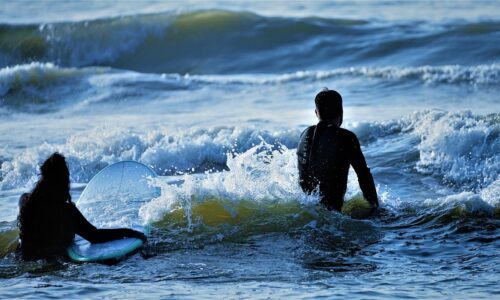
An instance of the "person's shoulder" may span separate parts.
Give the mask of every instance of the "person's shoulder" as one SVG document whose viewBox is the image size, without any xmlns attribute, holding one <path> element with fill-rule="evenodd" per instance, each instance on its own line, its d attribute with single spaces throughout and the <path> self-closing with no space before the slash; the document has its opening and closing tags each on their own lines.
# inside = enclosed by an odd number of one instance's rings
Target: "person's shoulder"
<svg viewBox="0 0 500 300">
<path fill-rule="evenodd" d="M 356 134 L 353 132 L 347 129 L 343 128 L 338 128 L 340 129 L 339 131 L 340 133 L 344 138 L 353 142 L 358 142 L 358 138 Z"/>
<path fill-rule="evenodd" d="M 312 125 L 310 126 L 309 126 L 303 130 L 300 136 L 302 137 L 306 135 L 307 135 L 307 133 L 314 129 L 316 126 L 317 125 Z"/>
<path fill-rule="evenodd" d="M 347 129 L 339 127 L 339 132 L 343 135 L 347 137 L 354 138 L 352 137 L 357 138 L 356 134 L 353 132 Z"/>
<path fill-rule="evenodd" d="M 304 133 L 315 128 L 316 126 L 317 125 L 313 125 L 306 127 L 303 131 L 302 133 Z"/>
<path fill-rule="evenodd" d="M 31 193 L 24 193 L 20 196 L 18 204 L 20 208 L 21 207 L 24 206 L 29 200 Z"/>
</svg>

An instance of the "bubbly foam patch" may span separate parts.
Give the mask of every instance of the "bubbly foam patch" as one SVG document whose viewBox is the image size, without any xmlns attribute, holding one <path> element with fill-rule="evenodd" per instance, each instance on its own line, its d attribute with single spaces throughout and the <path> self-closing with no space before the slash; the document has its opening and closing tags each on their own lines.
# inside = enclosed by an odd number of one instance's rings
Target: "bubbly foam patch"
<svg viewBox="0 0 500 300">
<path fill-rule="evenodd" d="M 399 119 L 373 122 L 354 122 L 346 125 L 356 133 L 362 142 L 368 142 L 386 138 L 395 134 L 412 135 L 419 139 L 418 147 L 419 153 L 419 158 L 415 166 L 417 171 L 423 174 L 442 177 L 444 182 L 454 185 L 477 190 L 484 188 L 498 179 L 500 166 L 500 114 L 496 113 L 485 116 L 474 115 L 470 111 L 454 112 L 432 111 L 418 111 Z"/>
<path fill-rule="evenodd" d="M 480 194 L 481 198 L 486 202 L 492 206 L 498 208 L 500 208 L 500 179 L 497 179 L 497 180 L 482 190 Z"/>
<path fill-rule="evenodd" d="M 167 129 L 154 131 L 146 133 L 137 133 L 120 128 L 112 127 L 100 127 L 69 137 L 63 144 L 51 144 L 47 143 L 24 150 L 13 157 L 6 157 L 0 167 L 0 188 L 5 190 L 19 187 L 32 185 L 37 179 L 38 167 L 51 153 L 57 151 L 66 155 L 73 182 L 88 182 L 99 170 L 112 163 L 123 160 L 134 160 L 142 162 L 150 166 L 160 175 L 169 175 L 209 171 L 215 171 L 227 168 L 226 161 L 228 152 L 240 153 L 264 141 L 275 146 L 284 145 L 290 148 L 294 148 L 301 130 L 288 130 L 272 132 L 250 128 L 232 127 L 217 127 L 209 129 L 197 128 L 185 130 L 175 130 Z"/>
<path fill-rule="evenodd" d="M 188 219 L 188 226 L 192 226 L 192 207 L 211 199 L 219 199 L 225 203 L 235 203 L 245 201 L 249 201 L 255 204 L 259 204 L 269 208 L 272 204 L 297 203 L 304 205 L 312 205 L 318 203 L 318 197 L 313 195 L 307 195 L 303 193 L 298 183 L 297 161 L 295 151 L 282 146 L 277 148 L 264 142 L 255 146 L 242 153 L 228 156 L 227 161 L 228 170 L 215 173 L 210 173 L 200 177 L 185 175 L 181 184 L 170 184 L 157 178 L 154 183 L 162 189 L 162 196 L 142 206 L 139 214 L 146 223 L 159 221 L 168 213 L 176 209 L 182 209 Z"/>
<path fill-rule="evenodd" d="M 411 119 L 415 133 L 422 139 L 419 145 L 420 159 L 416 169 L 423 173 L 443 176 L 444 180 L 449 181 L 454 184 L 466 185 L 472 188 L 483 188 L 498 179 L 500 167 L 500 123 L 497 114 L 484 117 L 475 116 L 468 112 L 455 113 L 433 112 L 414 114 Z"/>
</svg>

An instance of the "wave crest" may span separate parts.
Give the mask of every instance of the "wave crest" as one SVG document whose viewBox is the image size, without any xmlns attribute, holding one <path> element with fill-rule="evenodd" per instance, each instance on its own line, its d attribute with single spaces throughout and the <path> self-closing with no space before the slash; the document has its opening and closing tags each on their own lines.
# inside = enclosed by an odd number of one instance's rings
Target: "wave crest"
<svg viewBox="0 0 500 300">
<path fill-rule="evenodd" d="M 63 144 L 51 144 L 45 143 L 39 146 L 27 149 L 15 157 L 5 158 L 0 169 L 0 188 L 4 190 L 32 184 L 36 181 L 38 172 L 37 167 L 52 153 L 57 151 L 66 155 L 73 182 L 88 182 L 99 170 L 112 163 L 123 160 L 133 160 L 140 161 L 152 167 L 159 175 L 170 175 L 210 171 L 215 171 L 227 168 L 226 161 L 229 152 L 241 153 L 264 141 L 277 147 L 283 145 L 290 148 L 294 148 L 297 142 L 300 130 L 287 130 L 279 132 L 274 132 L 237 127 L 216 127 L 209 129 L 193 129 L 184 131 L 176 130 L 159 130 L 143 134 L 135 133 L 131 131 L 117 128 L 98 128 L 69 137 Z"/>
<path fill-rule="evenodd" d="M 264 17 L 252 13 L 217 10 L 208 10 L 183 13 L 165 13 L 125 16 L 98 20 L 31 25 L 0 25 L 0 66 L 4 66 L 29 63 L 33 61 L 51 62 L 67 67 L 104 66 L 152 73 L 209 74 L 280 72 L 324 66 L 330 68 L 354 65 L 375 65 L 386 64 L 388 60 L 403 65 L 488 63 L 498 59 L 498 49 L 490 42 L 500 27 L 498 22 L 479 22 L 472 24 L 455 23 L 429 28 L 420 24 L 389 24 L 347 19 Z M 464 49 L 459 55 L 450 56 L 449 52 L 459 48 Z M 394 30 L 405 33 L 394 39 Z M 415 32 L 408 32 L 407 26 L 415 26 Z M 420 55 L 414 55 L 418 48 Z"/>
<path fill-rule="evenodd" d="M 170 91 L 195 89 L 205 85 L 279 85 L 285 83 L 297 81 L 306 83 L 315 82 L 323 82 L 331 78 L 353 77 L 378 79 L 383 82 L 390 80 L 398 84 L 404 84 L 411 82 L 429 84 L 452 84 L 496 87 L 500 82 L 500 66 L 496 64 L 489 65 L 461 66 L 456 65 L 452 66 L 390 67 L 361 67 L 341 68 L 330 71 L 302 71 L 290 73 L 278 74 L 230 75 L 215 75 L 145 74 L 128 71 L 121 71 L 103 67 L 70 68 L 60 67 L 51 63 L 32 62 L 28 64 L 14 66 L 0 69 L 0 106 L 13 111 L 37 113 L 66 108 L 65 103 L 77 108 L 92 104 L 106 102 L 114 102 L 132 98 L 136 101 L 148 101 L 149 97 L 143 96 L 158 93 L 165 93 Z M 112 93 L 95 93 L 105 87 Z"/>
<path fill-rule="evenodd" d="M 300 71 L 278 75 L 188 75 L 184 76 L 185 79 L 204 83 L 235 84 L 276 84 L 297 81 L 319 81 L 330 78 L 341 77 L 354 77 L 387 79 L 406 82 L 405 81 L 412 80 L 421 81 L 427 84 L 460 84 L 483 85 L 497 85 L 500 81 L 500 65 L 496 64 L 488 65 L 464 66 L 456 65 L 434 66 L 406 67 L 391 66 L 385 67 L 358 67 L 340 68 L 330 71 Z"/>
</svg>

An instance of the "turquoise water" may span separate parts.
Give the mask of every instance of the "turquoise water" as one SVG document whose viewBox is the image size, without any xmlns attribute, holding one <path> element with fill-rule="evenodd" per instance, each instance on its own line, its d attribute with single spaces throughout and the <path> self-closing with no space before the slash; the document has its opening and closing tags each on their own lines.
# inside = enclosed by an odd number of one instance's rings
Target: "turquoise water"
<svg viewBox="0 0 500 300">
<path fill-rule="evenodd" d="M 0 298 L 308 298 L 414 298 L 493 299 L 499 296 L 500 134 L 499 66 L 500 18 L 497 1 L 423 2 L 398 1 L 230 2 L 158 2 L 46 1 L 42 2 L 4 2 L 0 8 L 0 256 Z M 116 265 L 76 264 L 66 260 L 21 262 L 14 255 L 18 196 L 32 188 L 38 177 L 38 167 L 53 150 L 66 154 L 71 172 L 73 198 L 76 202 L 89 180 L 107 165 L 123 160 L 136 160 L 150 166 L 160 177 L 151 183 L 162 190 L 162 196 L 134 203 L 133 220 L 114 220 L 101 211 L 85 213 L 99 227 L 124 226 L 136 223 L 152 227 L 149 247 Z M 313 96 L 325 86 L 339 90 L 344 97 L 345 127 L 357 133 L 375 179 L 383 212 L 374 218 L 359 220 L 350 216 L 364 206 L 354 172 L 350 176 L 344 214 L 328 212 L 317 206 L 318 198 L 304 195 L 297 183 L 295 149 L 302 129 L 315 122 Z M 119 201 L 109 201 L 109 207 L 119 213 L 127 211 Z"/>
</svg>

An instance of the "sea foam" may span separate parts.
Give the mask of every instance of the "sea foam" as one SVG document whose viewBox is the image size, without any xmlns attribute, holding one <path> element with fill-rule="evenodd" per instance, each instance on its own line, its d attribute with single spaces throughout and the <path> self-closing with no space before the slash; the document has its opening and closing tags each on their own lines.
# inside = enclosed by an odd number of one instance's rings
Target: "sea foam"
<svg viewBox="0 0 500 300">
<path fill-rule="evenodd" d="M 178 129 L 160 129 L 145 133 L 135 132 L 123 128 L 107 127 L 99 127 L 70 136 L 66 141 L 60 144 L 44 144 L 23 150 L 21 154 L 11 157 L 3 157 L 0 186 L 4 189 L 18 187 L 35 180 L 37 176 L 37 167 L 51 152 L 58 151 L 68 156 L 73 182 L 86 182 L 98 171 L 109 164 L 121 160 L 137 160 L 152 166 L 159 175 L 172 175 L 184 173 L 196 173 L 227 169 L 228 153 L 242 154 L 263 141 L 275 147 L 295 148 L 302 129 L 276 129 L 272 131 L 246 127 L 229 127 Z M 440 177 L 452 184 L 463 185 L 473 189 L 480 189 L 497 180 L 500 161 L 499 127 L 498 114 L 483 116 L 476 116 L 469 112 L 450 113 L 437 111 L 420 111 L 399 119 L 377 122 L 347 123 L 346 127 L 354 131 L 359 137 L 363 145 L 369 147 L 371 142 L 397 135 L 412 136 L 418 138 L 419 159 L 415 163 L 415 167 L 418 172 Z"/>
<path fill-rule="evenodd" d="M 297 203 L 304 205 L 317 203 L 317 197 L 309 198 L 302 193 L 298 184 L 295 149 L 302 129 L 261 130 L 249 127 L 216 127 L 208 129 L 198 128 L 183 130 L 161 129 L 145 133 L 139 133 L 119 128 L 108 127 L 95 129 L 71 136 L 61 144 L 44 144 L 24 150 L 14 157 L 5 157 L 1 167 L 0 186 L 2 190 L 33 186 L 38 176 L 38 165 L 55 150 L 66 155 L 70 169 L 72 182 L 88 182 L 99 170 L 112 163 L 122 160 L 136 160 L 151 166 L 159 175 L 180 176 L 179 183 L 164 182 L 157 183 L 163 191 L 162 196 L 147 203 L 139 211 L 144 221 L 158 220 L 168 212 L 179 207 L 188 211 L 195 201 L 212 198 L 232 202 L 249 200 L 258 203 Z M 417 142 L 418 157 L 409 162 L 404 158 L 393 162 L 392 168 L 399 169 L 398 164 L 409 164 L 423 176 L 432 176 L 459 193 L 440 202 L 452 203 L 463 201 L 473 203 L 480 202 L 495 208 L 498 204 L 499 149 L 498 136 L 499 130 L 498 115 L 477 116 L 467 112 L 420 111 L 399 119 L 380 122 L 358 123 L 346 123 L 347 127 L 357 133 L 363 146 L 371 156 L 377 156 L 377 150 L 371 146 L 397 136 L 406 136 Z M 390 189 L 378 186 L 383 206 L 399 207 L 401 202 L 397 195 L 391 195 Z M 348 187 L 347 199 L 354 197 L 360 192 L 355 174 L 351 172 Z M 377 165 L 371 164 L 372 169 L 376 171 Z"/>
</svg>

